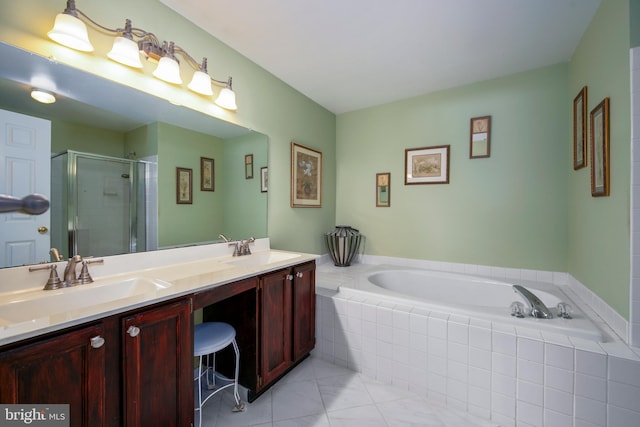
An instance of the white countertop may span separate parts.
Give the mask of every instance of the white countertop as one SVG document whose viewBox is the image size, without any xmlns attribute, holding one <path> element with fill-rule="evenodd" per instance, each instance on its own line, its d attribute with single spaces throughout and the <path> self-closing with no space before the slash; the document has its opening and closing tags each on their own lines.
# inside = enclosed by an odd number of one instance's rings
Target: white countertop
<svg viewBox="0 0 640 427">
<path fill-rule="evenodd" d="M 110 270 L 102 268 L 106 272 L 119 271 L 113 274 L 94 275 L 94 283 L 55 290 L 41 290 L 49 273 L 38 275 L 40 283 L 37 287 L 0 292 L 0 346 L 101 318 L 156 303 L 191 294 L 271 271 L 317 259 L 318 255 L 273 250 L 262 248 L 252 254 L 239 257 L 218 256 L 171 264 L 165 261 L 164 266 L 151 262 L 152 267 L 146 268 L 131 266 L 127 269 L 121 266 Z M 128 286 L 137 289 L 132 295 L 116 295 Z M 92 275 L 94 270 L 98 264 L 89 266 Z M 109 265 L 109 257 L 105 257 L 105 266 Z M 22 307 L 29 308 L 20 313 Z"/>
</svg>

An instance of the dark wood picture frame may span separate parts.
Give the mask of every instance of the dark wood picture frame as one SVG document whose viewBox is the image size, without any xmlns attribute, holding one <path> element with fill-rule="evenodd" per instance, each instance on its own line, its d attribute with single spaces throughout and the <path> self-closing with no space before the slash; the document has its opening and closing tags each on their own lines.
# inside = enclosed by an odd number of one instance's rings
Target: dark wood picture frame
<svg viewBox="0 0 640 427">
<path fill-rule="evenodd" d="M 450 145 L 443 145 L 441 146 L 435 146 L 409 149 L 405 149 L 405 185 L 428 184 L 449 184 L 450 156 Z"/>
<path fill-rule="evenodd" d="M 246 154 L 245 157 L 244 165 L 245 169 L 245 179 L 252 179 L 254 178 L 253 167 L 253 154 Z"/>
<path fill-rule="evenodd" d="M 213 158 L 200 157 L 200 187 L 201 191 L 208 191 L 212 192 L 215 191 L 215 170 L 214 168 L 215 162 Z"/>
<path fill-rule="evenodd" d="M 590 143 L 591 165 L 591 192 L 593 197 L 605 197 L 610 195 L 610 165 L 609 126 L 610 120 L 609 113 L 609 98 L 607 97 L 590 112 Z"/>
<path fill-rule="evenodd" d="M 574 99 L 573 104 L 573 169 L 578 170 L 585 167 L 587 164 L 587 95 L 587 86 L 584 86 Z"/>
<path fill-rule="evenodd" d="M 376 173 L 376 207 L 390 207 L 390 171 L 385 173 Z"/>
<path fill-rule="evenodd" d="M 261 183 L 261 192 L 268 192 L 268 167 L 261 167 L 260 173 Z"/>
<path fill-rule="evenodd" d="M 470 139 L 469 158 L 485 158 L 490 157 L 491 139 L 491 116 L 482 116 L 480 117 L 475 117 L 470 119 Z"/>
<path fill-rule="evenodd" d="M 176 204 L 192 204 L 193 200 L 192 179 L 192 169 L 188 168 L 176 167 Z"/>
</svg>

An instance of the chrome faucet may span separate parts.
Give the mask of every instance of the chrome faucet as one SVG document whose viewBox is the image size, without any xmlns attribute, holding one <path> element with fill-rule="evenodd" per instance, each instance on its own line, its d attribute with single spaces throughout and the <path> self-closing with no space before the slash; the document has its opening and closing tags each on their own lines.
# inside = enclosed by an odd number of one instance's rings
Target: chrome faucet
<svg viewBox="0 0 640 427">
<path fill-rule="evenodd" d="M 521 295 L 526 301 L 530 307 L 530 315 L 535 318 L 540 318 L 549 319 L 553 317 L 552 313 L 538 297 L 528 290 L 522 286 L 518 285 L 513 285 L 514 291 Z"/>
</svg>

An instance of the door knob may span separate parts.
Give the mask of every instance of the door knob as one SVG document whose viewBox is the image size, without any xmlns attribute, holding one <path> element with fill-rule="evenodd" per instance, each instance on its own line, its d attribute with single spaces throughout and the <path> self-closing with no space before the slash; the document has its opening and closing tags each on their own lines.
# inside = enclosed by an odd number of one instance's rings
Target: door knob
<svg viewBox="0 0 640 427">
<path fill-rule="evenodd" d="M 39 226 L 37 230 L 40 234 L 44 234 L 48 232 L 48 228 L 45 226 Z"/>
</svg>

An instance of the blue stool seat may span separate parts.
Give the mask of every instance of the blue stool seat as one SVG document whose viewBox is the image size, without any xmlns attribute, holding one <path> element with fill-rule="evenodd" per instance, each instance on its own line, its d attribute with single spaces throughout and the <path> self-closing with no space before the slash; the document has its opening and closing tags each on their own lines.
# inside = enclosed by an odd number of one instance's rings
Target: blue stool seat
<svg viewBox="0 0 640 427">
<path fill-rule="evenodd" d="M 235 337 L 235 330 L 230 324 L 219 322 L 206 322 L 195 326 L 194 333 L 194 356 L 199 356 L 214 353 L 219 351 L 231 344 Z"/>
<path fill-rule="evenodd" d="M 199 412 L 199 426 L 202 426 L 202 407 L 206 401 L 219 392 L 228 387 L 234 386 L 234 396 L 236 404 L 232 411 L 237 412 L 244 411 L 244 404 L 240 400 L 238 390 L 239 358 L 239 349 L 235 337 L 236 333 L 234 328 L 229 324 L 221 322 L 206 322 L 194 326 L 194 356 L 198 358 L 198 373 L 195 379 L 197 382 L 197 407 L 194 409 Z M 216 376 L 215 367 L 215 353 L 229 346 L 232 345 L 235 352 L 235 374 L 233 382 L 224 385 L 219 387 L 215 385 Z M 203 375 L 207 378 L 207 390 L 215 390 L 203 399 L 202 392 L 202 385 L 201 380 Z M 203 356 L 205 359 L 205 367 L 203 370 Z M 209 363 L 212 356 L 213 362 Z"/>
</svg>

